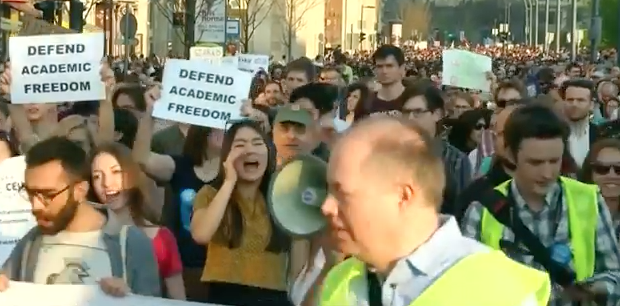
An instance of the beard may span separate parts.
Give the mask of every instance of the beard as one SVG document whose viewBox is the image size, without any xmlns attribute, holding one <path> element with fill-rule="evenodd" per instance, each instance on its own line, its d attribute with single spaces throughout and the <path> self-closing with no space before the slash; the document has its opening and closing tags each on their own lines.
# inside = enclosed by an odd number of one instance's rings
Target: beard
<svg viewBox="0 0 620 306">
<path fill-rule="evenodd" d="M 38 210 L 32 212 L 36 219 L 38 223 L 39 230 L 45 235 L 55 235 L 64 230 L 74 218 L 77 212 L 77 209 L 80 203 L 72 199 L 68 200 L 64 207 L 54 216 L 48 216 L 42 211 Z M 44 222 L 39 222 L 40 219 Z"/>
</svg>

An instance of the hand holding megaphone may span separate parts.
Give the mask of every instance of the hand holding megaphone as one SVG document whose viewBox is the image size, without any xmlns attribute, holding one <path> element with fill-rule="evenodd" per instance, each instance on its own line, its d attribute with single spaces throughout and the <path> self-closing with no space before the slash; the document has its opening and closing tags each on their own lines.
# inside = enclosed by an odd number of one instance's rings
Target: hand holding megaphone
<svg viewBox="0 0 620 306">
<path fill-rule="evenodd" d="M 237 181 L 238 176 L 237 175 L 237 171 L 235 167 L 235 164 L 242 152 L 243 151 L 237 148 L 231 148 L 231 149 L 225 162 L 224 161 L 225 180 L 232 183 L 236 183 Z"/>
</svg>

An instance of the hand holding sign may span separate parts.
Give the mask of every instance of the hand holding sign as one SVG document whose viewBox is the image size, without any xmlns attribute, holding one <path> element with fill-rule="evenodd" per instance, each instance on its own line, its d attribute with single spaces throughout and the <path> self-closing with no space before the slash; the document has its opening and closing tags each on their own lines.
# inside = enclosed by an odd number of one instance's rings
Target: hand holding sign
<svg viewBox="0 0 620 306">
<path fill-rule="evenodd" d="M 11 72 L 10 67 L 10 62 L 5 63 L 5 69 L 1 76 L 0 77 L 0 94 L 5 95 L 10 95 L 10 88 L 12 80 Z"/>
<path fill-rule="evenodd" d="M 147 110 L 152 111 L 155 104 L 161 97 L 161 90 L 159 85 L 157 85 L 150 88 L 146 91 L 144 95 L 146 104 L 147 106 Z"/>
<path fill-rule="evenodd" d="M 100 71 L 101 80 L 104 84 L 106 88 L 106 95 L 108 99 L 111 99 L 116 83 L 114 73 L 107 63 L 107 61 L 103 61 L 102 64 Z"/>
</svg>

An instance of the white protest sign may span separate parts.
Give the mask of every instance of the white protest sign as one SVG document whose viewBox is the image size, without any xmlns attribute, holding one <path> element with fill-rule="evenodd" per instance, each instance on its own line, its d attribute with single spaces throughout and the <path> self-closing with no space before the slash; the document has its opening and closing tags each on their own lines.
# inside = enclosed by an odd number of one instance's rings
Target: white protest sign
<svg viewBox="0 0 620 306">
<path fill-rule="evenodd" d="M 28 305 L 47 306 L 146 306 L 226 306 L 213 304 L 190 302 L 178 300 L 149 297 L 137 295 L 130 295 L 120 298 L 112 297 L 105 294 L 98 286 L 82 285 L 43 285 L 30 283 L 10 281 L 9 289 L 4 292 L 0 293 L 0 305 L 5 306 L 23 306 Z"/>
<path fill-rule="evenodd" d="M 195 46 L 190 48 L 190 60 L 201 60 L 206 61 L 212 64 L 220 63 L 221 59 L 224 55 L 223 48 L 218 46 L 214 47 L 207 47 Z"/>
<path fill-rule="evenodd" d="M 18 156 L 3 161 L 0 165 L 0 264 L 4 262 L 9 256 L 16 243 L 36 224 L 35 220 L 31 213 L 31 205 L 21 187 L 24 181 L 24 174 L 26 166 L 24 156 Z"/>
<path fill-rule="evenodd" d="M 237 57 L 239 58 L 238 67 L 241 70 L 250 72 L 254 73 L 259 70 L 263 70 L 267 72 L 269 64 L 269 56 L 265 55 L 249 54 L 242 54 Z"/>
<path fill-rule="evenodd" d="M 172 120 L 179 122 L 210 127 L 224 129 L 228 120 L 240 118 L 240 111 L 242 100 L 248 98 L 252 78 L 252 74 L 235 69 L 231 69 L 226 65 L 213 65 L 203 61 L 172 59 L 167 62 L 163 77 L 161 98 L 155 105 L 152 115 L 158 118 Z"/>
<path fill-rule="evenodd" d="M 11 87 L 11 101 L 16 104 L 33 103 L 50 103 L 101 100 L 105 99 L 105 89 L 100 77 L 100 65 L 103 57 L 104 33 L 86 33 L 84 34 L 72 34 L 10 37 L 9 52 L 11 63 L 12 82 Z"/>
<path fill-rule="evenodd" d="M 239 63 L 239 58 L 236 56 L 228 56 L 221 58 L 220 63 L 222 64 L 231 65 L 237 67 L 238 67 Z"/>
</svg>

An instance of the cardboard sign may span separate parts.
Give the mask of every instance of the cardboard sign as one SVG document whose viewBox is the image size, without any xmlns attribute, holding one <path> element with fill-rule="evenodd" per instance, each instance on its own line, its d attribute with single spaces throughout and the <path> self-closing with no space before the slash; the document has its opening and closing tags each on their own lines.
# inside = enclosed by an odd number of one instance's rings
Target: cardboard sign
<svg viewBox="0 0 620 306">
<path fill-rule="evenodd" d="M 0 165 L 0 263 L 3 263 L 9 256 L 15 245 L 30 229 L 36 225 L 35 220 L 31 213 L 32 209 L 31 203 L 27 200 L 27 196 L 23 193 L 24 175 L 26 167 L 24 156 L 18 156 L 3 161 Z"/>
<path fill-rule="evenodd" d="M 158 118 L 172 120 L 179 122 L 221 129 L 225 128 L 229 120 L 239 118 L 242 100 L 248 98 L 252 78 L 252 74 L 235 69 L 231 69 L 226 65 L 213 65 L 200 60 L 186 60 L 172 59 L 167 62 L 163 77 L 161 100 L 155 104 L 153 115 Z"/>
<path fill-rule="evenodd" d="M 105 96 L 105 89 L 99 74 L 101 60 L 103 56 L 103 50 L 104 38 L 103 33 L 92 33 L 88 34 L 73 34 L 40 36 L 36 40 L 29 37 L 10 37 L 9 54 L 12 61 L 11 70 L 13 81 L 11 85 L 11 102 L 17 104 L 32 103 L 52 103 L 97 100 L 103 100 Z"/>
</svg>

